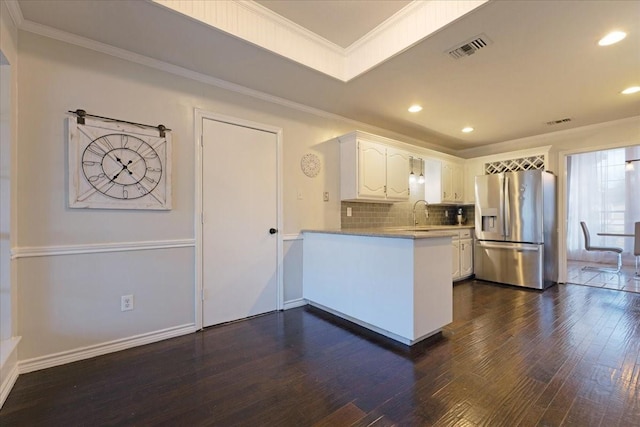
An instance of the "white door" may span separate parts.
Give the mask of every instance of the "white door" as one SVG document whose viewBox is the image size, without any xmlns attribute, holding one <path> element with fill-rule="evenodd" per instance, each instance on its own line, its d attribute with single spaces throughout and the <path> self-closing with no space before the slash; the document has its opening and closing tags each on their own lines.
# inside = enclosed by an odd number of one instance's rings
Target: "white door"
<svg viewBox="0 0 640 427">
<path fill-rule="evenodd" d="M 277 306 L 277 193 L 277 136 L 273 133 L 205 118 L 202 125 L 202 206 L 203 214 L 202 237 L 203 327 L 244 318 L 263 313 L 276 310 Z"/>
</svg>

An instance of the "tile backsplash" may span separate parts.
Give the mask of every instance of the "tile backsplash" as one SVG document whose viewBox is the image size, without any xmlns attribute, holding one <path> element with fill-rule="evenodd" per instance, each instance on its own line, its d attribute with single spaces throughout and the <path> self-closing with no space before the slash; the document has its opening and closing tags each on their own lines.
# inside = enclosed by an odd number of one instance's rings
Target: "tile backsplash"
<svg viewBox="0 0 640 427">
<path fill-rule="evenodd" d="M 422 198 L 424 191 L 424 185 L 414 184 L 411 189 L 412 195 L 408 202 L 402 202 L 386 204 L 382 203 L 350 202 L 341 202 L 341 228 L 370 228 L 412 226 L 412 211 L 415 202 Z M 465 224 L 473 225 L 475 209 L 473 205 L 456 206 L 428 205 L 428 219 L 425 214 L 424 202 L 416 205 L 416 219 L 419 225 L 455 225 L 457 209 L 462 207 Z M 347 210 L 350 206 L 353 216 L 347 217 Z"/>
<path fill-rule="evenodd" d="M 354 202 L 341 202 L 341 228 L 368 228 L 412 226 L 412 211 L 414 202 L 402 202 L 390 204 Z M 428 205 L 428 219 L 425 214 L 424 204 L 420 203 L 416 207 L 416 219 L 419 225 L 455 225 L 458 206 Z M 465 224 L 474 225 L 474 206 L 462 206 Z M 352 211 L 352 216 L 348 218 L 347 213 L 348 206 Z"/>
</svg>

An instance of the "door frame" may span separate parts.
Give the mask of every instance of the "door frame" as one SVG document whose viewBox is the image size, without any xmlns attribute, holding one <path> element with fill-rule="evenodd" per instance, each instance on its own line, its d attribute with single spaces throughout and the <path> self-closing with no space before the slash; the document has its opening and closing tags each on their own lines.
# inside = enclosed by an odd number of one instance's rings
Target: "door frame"
<svg viewBox="0 0 640 427">
<path fill-rule="evenodd" d="M 558 191 L 557 225 L 558 231 L 558 283 L 567 283 L 567 223 L 568 202 L 567 185 L 567 158 L 572 155 L 627 147 L 637 145 L 638 141 L 624 141 L 612 143 L 602 144 L 592 146 L 562 150 L 558 152 L 558 182 L 559 180 Z"/>
<path fill-rule="evenodd" d="M 202 275 L 203 259 L 203 237 L 202 207 L 203 189 L 202 183 L 203 175 L 203 159 L 202 152 L 203 130 L 203 120 L 208 119 L 267 132 L 274 134 L 276 138 L 276 205 L 277 227 L 279 231 L 276 235 L 277 246 L 276 250 L 277 254 L 276 269 L 277 292 L 276 309 L 281 311 L 284 305 L 283 276 L 283 240 L 282 236 L 283 222 L 282 208 L 283 204 L 282 196 L 283 166 L 283 132 L 282 128 L 237 118 L 195 108 L 194 113 L 195 181 L 194 219 L 195 229 L 195 286 L 194 290 L 195 304 L 195 317 L 194 321 L 197 330 L 203 329 L 203 279 Z"/>
</svg>

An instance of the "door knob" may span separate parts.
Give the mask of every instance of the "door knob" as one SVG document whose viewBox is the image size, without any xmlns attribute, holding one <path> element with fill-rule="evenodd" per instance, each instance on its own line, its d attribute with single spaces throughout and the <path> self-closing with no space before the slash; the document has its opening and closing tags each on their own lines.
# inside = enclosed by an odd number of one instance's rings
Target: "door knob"
<svg viewBox="0 0 640 427">
<path fill-rule="evenodd" d="M 277 229 L 273 228 L 270 228 L 269 231 L 270 234 L 275 234 L 277 233 Z"/>
</svg>

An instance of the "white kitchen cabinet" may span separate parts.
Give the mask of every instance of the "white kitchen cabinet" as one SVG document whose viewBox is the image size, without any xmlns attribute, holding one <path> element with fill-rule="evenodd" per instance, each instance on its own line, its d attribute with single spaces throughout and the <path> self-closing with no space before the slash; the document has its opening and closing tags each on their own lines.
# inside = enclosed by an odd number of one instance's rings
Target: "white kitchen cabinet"
<svg viewBox="0 0 640 427">
<path fill-rule="evenodd" d="M 474 274 L 473 265 L 473 239 L 465 239 L 460 241 L 460 268 L 460 277 L 465 278 L 470 276 Z"/>
<path fill-rule="evenodd" d="M 377 142 L 370 141 L 359 136 L 359 132 L 354 132 L 339 138 L 341 155 L 340 164 L 341 201 L 363 201 L 386 202 L 405 201 L 409 200 L 409 184 L 408 180 L 410 171 L 409 154 L 402 150 Z"/>
<path fill-rule="evenodd" d="M 365 141 L 359 141 L 357 169 L 358 177 L 358 197 L 372 199 L 386 199 L 386 147 L 381 145 Z"/>
<path fill-rule="evenodd" d="M 408 182 L 410 171 L 410 157 L 407 152 L 391 147 L 386 147 L 386 193 L 387 199 L 400 200 L 409 200 L 409 186 Z"/>
<path fill-rule="evenodd" d="M 469 277 L 473 275 L 473 241 L 470 229 L 466 229 L 458 232 L 458 234 L 452 238 L 452 279 L 455 281 Z"/>
<path fill-rule="evenodd" d="M 460 242 L 458 238 L 454 238 L 452 241 L 452 280 L 456 280 L 460 278 Z"/>
<path fill-rule="evenodd" d="M 464 167 L 459 164 L 433 159 L 427 159 L 425 162 L 425 199 L 429 204 L 451 203 L 456 204 L 464 202 Z"/>
</svg>

